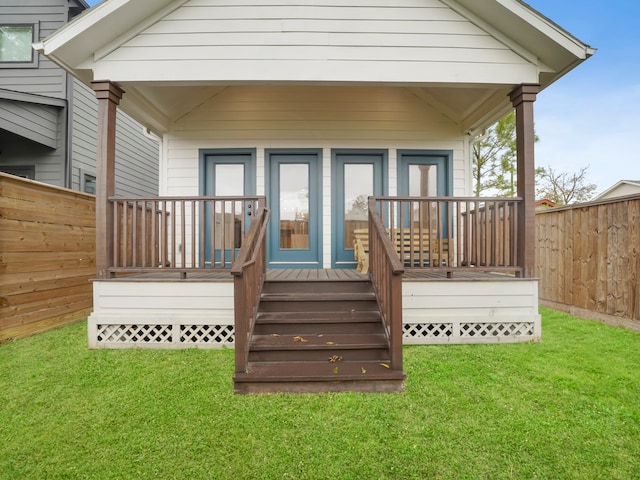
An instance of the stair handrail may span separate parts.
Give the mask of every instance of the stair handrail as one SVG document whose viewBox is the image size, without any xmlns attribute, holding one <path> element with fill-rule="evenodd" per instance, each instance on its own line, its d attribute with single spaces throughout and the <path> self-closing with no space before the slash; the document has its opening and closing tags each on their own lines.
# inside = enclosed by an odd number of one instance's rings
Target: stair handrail
<svg viewBox="0 0 640 480">
<path fill-rule="evenodd" d="M 378 211 L 375 197 L 369 197 L 368 206 L 369 246 L 369 276 L 373 285 L 388 339 L 390 352 L 390 367 L 394 370 L 403 370 L 402 341 L 403 334 L 402 315 L 402 277 L 404 273 L 404 267 L 397 254 L 393 242 L 384 227 L 381 216 Z"/>
<path fill-rule="evenodd" d="M 232 266 L 231 273 L 234 277 L 234 326 L 235 348 L 235 373 L 243 373 L 247 371 L 248 363 L 249 344 L 252 336 L 260 297 L 266 276 L 266 233 L 271 211 L 264 207 L 260 207 L 251 224 L 249 231 L 236 260 Z"/>
</svg>

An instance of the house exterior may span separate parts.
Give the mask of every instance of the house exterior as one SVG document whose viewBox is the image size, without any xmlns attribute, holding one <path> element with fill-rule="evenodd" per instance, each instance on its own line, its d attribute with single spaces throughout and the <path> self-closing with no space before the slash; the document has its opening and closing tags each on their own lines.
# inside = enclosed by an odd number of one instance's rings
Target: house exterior
<svg viewBox="0 0 640 480">
<path fill-rule="evenodd" d="M 640 180 L 621 180 L 615 184 L 602 192 L 598 196 L 594 198 L 594 201 L 601 200 L 605 200 L 630 195 L 635 195 L 640 193 Z"/>
<path fill-rule="evenodd" d="M 92 90 L 49 59 L 33 50 L 32 44 L 45 38 L 90 7 L 82 0 L 46 0 L 34 3 L 17 0 L 3 0 L 0 7 L 0 171 L 13 174 L 57 186 L 95 194 L 96 165 L 97 100 Z M 153 195 L 158 193 L 158 140 L 129 116 L 120 111 L 117 118 L 118 136 L 116 159 L 118 164 L 128 166 L 120 169 L 116 181 L 116 192 L 123 195 Z"/>
<path fill-rule="evenodd" d="M 592 55 L 594 50 L 519 0 L 419 0 L 338 2 L 325 0 L 234 2 L 215 0 L 106 0 L 41 42 L 36 49 L 94 89 L 99 100 L 100 164 L 105 182 L 98 185 L 98 229 L 106 239 L 99 247 L 97 279 L 94 283 L 94 311 L 89 320 L 91 347 L 213 347 L 233 342 L 235 313 L 251 298 L 236 298 L 228 271 L 235 258 L 243 258 L 244 236 L 265 204 L 272 214 L 265 232 L 267 276 L 281 270 L 354 269 L 352 231 L 375 224 L 390 233 L 409 229 L 430 245 L 427 252 L 400 251 L 405 273 L 401 285 L 404 343 L 462 343 L 534 341 L 541 338 L 537 279 L 533 278 L 534 210 L 533 104 L 538 93 Z M 117 109 L 122 109 L 161 138 L 160 197 L 135 200 L 113 198 L 114 147 L 112 133 Z M 510 199 L 472 199 L 471 144 L 476 135 L 515 108 L 518 139 L 518 197 Z M 371 276 L 378 275 L 377 260 L 372 259 Z M 227 271 L 227 277 L 206 274 Z"/>
</svg>

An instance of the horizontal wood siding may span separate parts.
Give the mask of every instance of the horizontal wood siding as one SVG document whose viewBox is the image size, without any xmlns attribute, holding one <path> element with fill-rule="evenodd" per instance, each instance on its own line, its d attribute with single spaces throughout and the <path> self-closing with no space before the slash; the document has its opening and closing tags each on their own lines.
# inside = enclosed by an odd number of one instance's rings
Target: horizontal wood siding
<svg viewBox="0 0 640 480">
<path fill-rule="evenodd" d="M 640 251 L 640 195 L 619 198 L 565 208 L 542 211 L 536 214 L 536 274 L 540 279 L 540 299 L 552 306 L 616 324 L 624 324 L 640 330 Z"/>
<path fill-rule="evenodd" d="M 322 188 L 323 204 L 324 264 L 327 268 L 331 263 L 331 148 L 384 149 L 389 150 L 389 195 L 397 194 L 397 149 L 453 150 L 453 194 L 461 196 L 469 194 L 465 158 L 468 154 L 463 132 L 457 124 L 438 113 L 424 101 L 405 88 L 371 87 L 313 87 L 289 86 L 285 87 L 228 87 L 217 92 L 211 99 L 185 115 L 176 123 L 172 134 L 165 137 L 166 159 L 162 166 L 163 185 L 162 194 L 177 196 L 198 195 L 200 186 L 199 165 L 199 149 L 212 148 L 257 148 L 257 195 L 265 193 L 264 165 L 266 148 L 323 148 L 323 171 Z"/>
<path fill-rule="evenodd" d="M 40 54 L 37 68 L 0 68 L 0 88 L 60 98 L 66 98 L 66 72 Z M 45 0 L 37 1 L 9 0 L 0 2 L 0 22 L 8 23 L 39 24 L 39 37 L 37 41 L 44 39 L 66 23 L 68 14 L 68 0 Z"/>
<path fill-rule="evenodd" d="M 464 82 L 479 81 L 486 73 L 530 70 L 532 65 L 506 45 L 438 0 L 406 0 L 390 2 L 370 1 L 347 5 L 336 0 L 245 2 L 201 0 L 191 0 L 98 61 L 98 70 L 112 68 L 130 78 L 160 69 L 172 77 L 187 72 L 206 71 L 211 80 L 287 80 L 301 78 L 310 72 L 319 80 L 366 80 L 366 75 L 374 73 L 374 80 L 423 81 L 444 81 L 448 78 Z M 471 77 L 472 71 L 476 72 L 475 81 Z"/>
<path fill-rule="evenodd" d="M 86 318 L 92 308 L 92 287 L 90 281 L 95 275 L 95 199 L 90 196 L 0 174 L 0 341 L 24 336 Z"/>
<path fill-rule="evenodd" d="M 54 149 L 58 147 L 58 124 L 60 115 L 62 110 L 56 107 L 9 100 L 0 100 L 0 128 L 12 132 L 25 138 Z"/>
<path fill-rule="evenodd" d="M 158 194 L 158 165 L 159 149 L 158 142 L 145 135 L 141 125 L 123 112 L 118 111 L 117 118 L 116 173 L 116 194 L 123 196 L 152 196 Z M 73 143 L 72 148 L 73 158 L 72 184 L 74 189 L 82 189 L 81 175 L 86 174 L 95 175 L 96 156 L 97 102 L 94 92 L 74 78 L 73 87 L 73 105 L 72 110 L 73 132 Z"/>
</svg>

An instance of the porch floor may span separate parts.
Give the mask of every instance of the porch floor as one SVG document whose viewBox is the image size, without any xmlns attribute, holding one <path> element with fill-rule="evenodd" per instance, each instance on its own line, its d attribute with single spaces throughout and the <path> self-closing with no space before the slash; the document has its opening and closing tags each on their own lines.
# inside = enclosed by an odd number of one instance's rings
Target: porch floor
<svg viewBox="0 0 640 480">
<path fill-rule="evenodd" d="M 362 280 L 368 278 L 367 274 L 363 275 L 354 269 L 268 269 L 267 274 L 267 281 L 339 281 Z M 107 281 L 136 282 L 146 282 L 150 281 L 159 282 L 191 281 L 204 282 L 233 282 L 233 277 L 229 271 L 215 270 L 204 272 L 200 271 L 189 273 L 186 278 L 181 278 L 180 273 L 159 270 L 154 272 L 118 276 Z M 511 281 L 520 279 L 511 274 L 468 270 L 455 271 L 452 278 L 448 278 L 446 271 L 436 270 L 432 271 L 418 270 L 407 270 L 403 276 L 403 281 L 456 280 L 490 280 L 494 281 L 503 279 Z"/>
</svg>

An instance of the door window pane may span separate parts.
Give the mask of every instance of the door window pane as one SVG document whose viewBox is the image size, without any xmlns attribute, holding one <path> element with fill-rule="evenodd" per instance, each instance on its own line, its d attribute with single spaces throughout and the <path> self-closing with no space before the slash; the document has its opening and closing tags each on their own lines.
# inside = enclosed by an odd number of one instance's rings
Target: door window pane
<svg viewBox="0 0 640 480">
<path fill-rule="evenodd" d="M 409 195 L 425 197 L 428 196 L 437 196 L 437 165 L 413 164 L 409 166 Z M 437 230 L 437 209 L 436 204 L 428 206 L 421 202 L 413 204 L 411 218 L 415 228 L 429 228 L 428 225 L 433 230 Z"/>
<path fill-rule="evenodd" d="M 309 249 L 309 164 L 280 164 L 279 178 L 280 182 L 280 249 Z"/>
<path fill-rule="evenodd" d="M 222 248 L 222 238 L 224 238 L 224 248 L 240 247 L 242 235 L 242 202 L 232 201 L 227 201 L 223 202 L 216 202 L 216 213 L 215 217 L 216 225 L 215 233 L 216 239 L 216 248 Z M 241 163 L 227 164 L 220 163 L 215 165 L 214 175 L 215 179 L 214 187 L 215 195 L 219 197 L 240 196 L 244 195 L 244 183 L 245 165 Z"/>
<path fill-rule="evenodd" d="M 374 179 L 373 164 L 344 164 L 344 200 L 345 198 L 344 213 L 345 222 L 344 229 L 344 240 L 345 248 L 353 248 L 353 238 L 354 230 L 368 228 L 368 197 L 374 195 Z"/>
<path fill-rule="evenodd" d="M 437 165 L 429 165 L 411 164 L 409 167 L 409 196 L 437 196 Z"/>
</svg>

